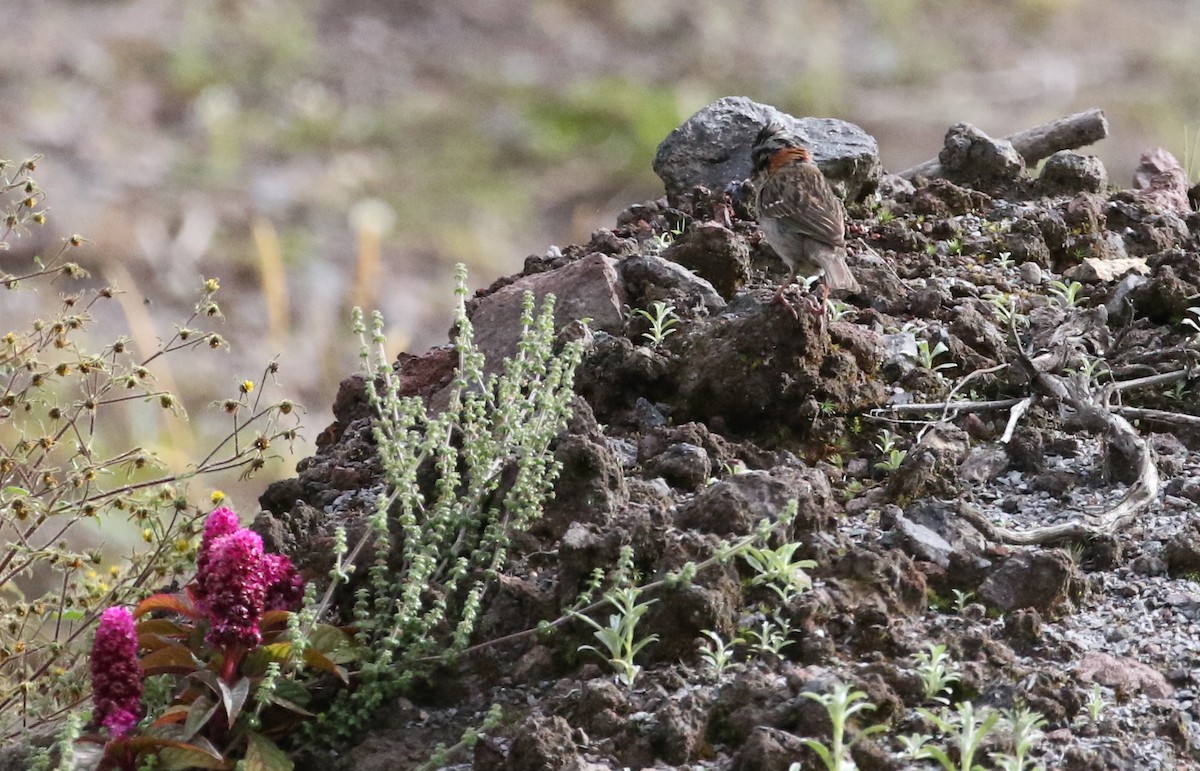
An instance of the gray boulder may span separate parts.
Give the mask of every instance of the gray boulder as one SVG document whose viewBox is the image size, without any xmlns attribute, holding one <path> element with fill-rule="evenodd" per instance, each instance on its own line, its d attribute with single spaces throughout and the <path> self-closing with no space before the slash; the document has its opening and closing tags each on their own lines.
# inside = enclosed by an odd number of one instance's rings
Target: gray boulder
<svg viewBox="0 0 1200 771">
<path fill-rule="evenodd" d="M 771 106 L 757 103 L 745 97 L 724 97 L 703 108 L 670 133 L 659 146 L 653 164 L 654 171 L 663 181 L 669 198 L 673 200 L 697 185 L 721 191 L 729 184 L 747 179 L 751 172 L 750 148 L 760 128 L 772 119 L 788 126 L 810 151 L 814 159 L 839 194 L 848 200 L 855 200 L 874 189 L 882 174 L 877 141 L 856 125 L 836 119 L 807 117 L 797 119 Z"/>
</svg>

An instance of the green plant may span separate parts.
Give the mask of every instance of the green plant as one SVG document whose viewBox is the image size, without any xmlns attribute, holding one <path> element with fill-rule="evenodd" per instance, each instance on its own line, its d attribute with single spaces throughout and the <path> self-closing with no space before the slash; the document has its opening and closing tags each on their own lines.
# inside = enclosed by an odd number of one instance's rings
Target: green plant
<svg viewBox="0 0 1200 771">
<path fill-rule="evenodd" d="M 916 653 L 917 670 L 922 682 L 923 696 L 925 700 L 949 704 L 948 696 L 954 683 L 959 681 L 960 677 L 952 660 L 946 653 L 946 645 L 930 643 L 926 650 Z"/>
<path fill-rule="evenodd" d="M 886 730 L 885 725 L 874 725 L 859 730 L 853 740 L 846 742 L 845 735 L 849 720 L 860 712 L 874 710 L 875 706 L 868 701 L 866 694 L 843 683 L 836 683 L 828 694 L 819 694 L 806 691 L 800 695 L 824 705 L 832 725 L 830 741 L 828 745 L 814 739 L 805 739 L 804 743 L 820 757 L 827 771 L 851 771 L 856 767 L 848 752 L 854 743 L 870 735 Z M 791 771 L 800 771 L 801 765 L 797 763 L 791 766 Z"/>
<path fill-rule="evenodd" d="M 1049 290 L 1053 297 L 1052 301 L 1065 308 L 1074 308 L 1087 299 L 1086 296 L 1081 295 L 1082 285 L 1077 281 L 1065 282 L 1057 280 L 1050 282 Z"/>
<path fill-rule="evenodd" d="M 616 672 L 618 681 L 627 687 L 632 687 L 642 668 L 632 660 L 644 647 L 658 639 L 657 634 L 638 639 L 636 635 L 636 627 L 642 617 L 656 600 L 639 603 L 637 601 L 642 589 L 634 586 L 625 586 L 611 589 L 604 598 L 618 611 L 608 617 L 608 626 L 604 626 L 579 612 L 572 614 L 595 629 L 594 635 L 603 647 L 603 651 L 592 645 L 581 645 L 579 650 L 591 650 L 605 657 Z"/>
<path fill-rule="evenodd" d="M 1041 714 L 1022 706 L 1015 710 L 1005 710 L 999 726 L 1010 734 L 1009 743 L 1012 749 L 1010 753 L 991 753 L 989 756 L 1002 771 L 1024 771 L 1031 763 L 1025 758 L 1034 745 L 1042 739 L 1044 735 L 1040 729 L 1046 725 L 1046 721 Z"/>
<path fill-rule="evenodd" d="M 998 253 L 996 261 L 998 266 L 1003 270 L 1006 270 L 1012 266 L 1014 262 L 1011 258 L 1011 252 L 1007 251 L 1002 251 Z"/>
<path fill-rule="evenodd" d="M 826 311 L 832 321 L 839 321 L 856 312 L 856 308 L 843 301 L 830 298 L 827 298 L 825 302 Z"/>
<path fill-rule="evenodd" d="M 895 219 L 895 214 L 891 209 L 881 206 L 876 215 L 877 222 L 881 225 L 889 223 Z"/>
<path fill-rule="evenodd" d="M 963 245 L 961 238 L 954 237 L 947 242 L 947 249 L 950 254 L 955 255 L 959 255 L 962 253 Z"/>
<path fill-rule="evenodd" d="M 452 756 L 457 752 L 475 747 L 483 734 L 499 726 L 503 718 L 503 713 L 499 704 L 493 704 L 479 726 L 466 729 L 459 741 L 449 747 L 441 742 L 436 746 L 432 755 L 427 761 L 416 767 L 415 771 L 433 771 L 447 767 Z"/>
<path fill-rule="evenodd" d="M 1090 720 L 1094 724 L 1098 723 L 1104 710 L 1112 703 L 1106 699 L 1099 683 L 1093 683 L 1089 693 L 1089 697 L 1086 706 Z"/>
<path fill-rule="evenodd" d="M 1103 358 L 1084 355 L 1080 366 L 1080 373 L 1090 380 L 1095 380 L 1105 375 L 1111 375 L 1111 372 Z"/>
<path fill-rule="evenodd" d="M 654 234 L 645 242 L 646 248 L 646 252 L 651 255 L 658 255 L 662 252 L 674 242 L 674 236 L 670 233 L 663 233 Z"/>
<path fill-rule="evenodd" d="M 743 631 L 750 648 L 761 656 L 768 656 L 779 657 L 783 649 L 795 642 L 790 639 L 791 631 L 790 622 L 775 616 L 768 619 L 764 619 L 758 629 L 748 628 Z"/>
<path fill-rule="evenodd" d="M 1190 306 L 1185 313 L 1190 313 L 1197 317 L 1196 319 L 1190 318 L 1184 318 L 1181 323 L 1185 326 L 1192 328 L 1196 333 L 1193 337 L 1193 341 L 1200 340 L 1200 306 Z"/>
<path fill-rule="evenodd" d="M 736 646 L 745 642 L 744 638 L 736 636 L 727 642 L 722 640 L 721 636 L 715 631 L 705 630 L 701 633 L 708 638 L 700 649 L 700 655 L 712 674 L 718 678 L 734 665 L 734 651 Z"/>
<path fill-rule="evenodd" d="M 339 691 L 331 707 L 306 729 L 309 741 L 329 745 L 358 734 L 388 698 L 403 691 L 438 664 L 451 661 L 465 649 L 478 620 L 483 595 L 507 564 L 511 540 L 537 520 L 559 470 L 549 446 L 571 415 L 574 371 L 582 356 L 583 342 L 572 341 L 555 351 L 554 298 L 546 297 L 536 315 L 533 296 L 525 295 L 517 353 L 488 375 L 483 354 L 476 348 L 466 308 L 466 270 L 460 264 L 456 277 L 456 372 L 441 413 L 431 414 L 419 397 L 401 396 L 400 384 L 385 353 L 382 317 L 376 312 L 369 338 L 360 312 L 355 312 L 355 329 L 362 338 L 367 398 L 377 417 L 373 426 L 386 486 L 353 553 L 369 547 L 375 555 L 366 577 L 354 589 L 353 617 L 358 645 L 367 652 L 354 691 Z M 434 477 L 429 485 L 417 484 L 419 473 Z"/>
<path fill-rule="evenodd" d="M 986 708 L 978 712 L 970 701 L 958 703 L 954 712 L 945 706 L 937 712 L 922 708 L 917 709 L 920 714 L 935 725 L 950 742 L 956 751 L 957 763 L 947 751 L 939 746 L 930 744 L 931 737 L 923 735 L 914 735 L 899 737 L 907 753 L 914 759 L 933 759 L 946 771 L 982 771 L 982 767 L 974 762 L 984 741 L 995 728 L 1001 716 L 998 712 Z"/>
<path fill-rule="evenodd" d="M 1173 401 L 1183 401 L 1186 397 L 1190 395 L 1189 382 L 1181 380 L 1175 382 L 1170 389 L 1164 392 L 1164 397 Z"/>
<path fill-rule="evenodd" d="M 883 459 L 873 464 L 875 468 L 891 472 L 897 470 L 901 465 L 907 454 L 907 450 L 902 450 L 896 447 L 896 437 L 889 429 L 883 429 L 875 443 L 876 448 L 884 455 Z"/>
<path fill-rule="evenodd" d="M 939 364 L 934 364 L 937 357 L 945 353 L 949 350 L 943 341 L 938 341 L 931 349 L 929 341 L 925 340 L 917 340 L 916 345 L 918 350 L 917 361 L 918 365 L 924 369 L 936 372 L 940 370 L 954 367 L 955 365 L 950 362 L 946 362 Z"/>
<path fill-rule="evenodd" d="M 651 310 L 637 309 L 633 311 L 633 315 L 643 317 L 650 325 L 650 330 L 642 334 L 644 338 L 656 347 L 664 342 L 666 338 L 677 331 L 673 328 L 679 320 L 675 312 L 675 307 L 656 300 L 651 306 Z"/>
<path fill-rule="evenodd" d="M 1200 146 L 1200 132 L 1185 123 L 1184 130 L 1184 158 L 1183 167 L 1189 182 L 1195 184 L 1200 177 L 1200 154 L 1198 150 Z"/>
<path fill-rule="evenodd" d="M 951 590 L 954 597 L 953 605 L 955 612 L 961 615 L 974 596 L 974 592 L 964 591 L 955 588 Z"/>
<path fill-rule="evenodd" d="M 794 554 L 801 544 L 791 541 L 776 549 L 750 546 L 742 554 L 743 559 L 757 572 L 751 583 L 755 586 L 765 585 L 778 595 L 780 602 L 786 605 L 793 597 L 812 588 L 812 580 L 805 571 L 816 567 L 817 563 L 811 560 L 795 559 Z"/>
<path fill-rule="evenodd" d="M 253 474 L 274 455 L 273 446 L 295 438 L 300 410 L 288 401 L 268 405 L 252 380 L 236 384 L 236 394 L 216 405 L 231 429 L 204 458 L 179 470 L 169 470 L 152 449 L 158 441 L 168 446 L 167 421 L 158 432 L 160 416 L 187 417 L 178 397 L 166 385 L 171 361 L 226 347 L 224 339 L 209 327 L 221 318 L 217 279 L 204 280 L 194 312 L 168 338 L 149 342 L 145 352 L 123 335 L 94 351 L 86 341 L 96 314 L 109 312 L 119 290 L 99 284 L 78 292 L 76 284 L 90 275 L 74 258 L 88 240 L 70 234 L 51 256 L 36 256 L 31 267 L 12 273 L 0 271 L 0 287 L 10 291 L 52 290 L 61 299 L 52 311 L 20 328 L 0 329 L 0 543 L 0 675 L 0 741 L 15 737 L 87 697 L 85 638 L 107 606 L 131 604 L 190 569 L 197 524 L 187 501 L 187 482 L 213 473 Z M 0 160 L 0 251 L 48 218 L 40 204 L 45 194 L 33 179 L 37 156 L 17 165 Z M 276 372 L 272 362 L 264 374 L 265 381 Z M 102 531 L 111 545 L 97 546 Z"/>
<path fill-rule="evenodd" d="M 991 293 L 982 295 L 991 305 L 998 318 L 1007 326 L 1026 326 L 1029 317 L 1018 312 L 1016 300 L 1012 295 Z"/>
</svg>

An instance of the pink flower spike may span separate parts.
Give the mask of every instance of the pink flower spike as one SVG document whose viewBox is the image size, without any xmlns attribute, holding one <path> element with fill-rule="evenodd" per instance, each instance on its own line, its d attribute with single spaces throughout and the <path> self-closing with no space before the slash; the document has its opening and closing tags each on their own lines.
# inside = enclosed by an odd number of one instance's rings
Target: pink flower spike
<svg viewBox="0 0 1200 771">
<path fill-rule="evenodd" d="M 304 594 L 305 582 L 287 556 L 269 553 L 264 556 L 268 564 L 267 574 L 269 583 L 266 598 L 266 610 L 283 610 L 294 611 L 299 609 Z"/>
<path fill-rule="evenodd" d="M 232 509 L 222 506 L 212 511 L 205 520 L 200 552 L 202 558 L 216 539 L 236 532 L 241 528 L 240 521 L 237 515 Z"/>
<path fill-rule="evenodd" d="M 141 701 L 144 673 L 137 657 L 137 637 L 131 612 L 124 607 L 111 607 L 102 612 L 93 643 L 91 665 L 94 710 L 93 717 L 96 723 L 108 728 L 114 738 L 121 738 L 137 724 L 142 713 Z"/>
<path fill-rule="evenodd" d="M 254 648 L 262 639 L 258 625 L 265 607 L 270 568 L 264 554 L 260 536 L 246 528 L 216 539 L 209 550 L 209 557 L 203 573 L 198 574 L 197 582 L 204 592 L 204 606 L 210 621 L 210 629 L 206 639 L 214 646 L 227 647 L 238 645 Z"/>
<path fill-rule="evenodd" d="M 194 599 L 198 607 L 203 608 L 205 604 L 206 588 L 200 579 L 207 571 L 210 551 L 214 542 L 220 538 L 234 533 L 241 529 L 240 522 L 237 515 L 232 509 L 222 506 L 212 511 L 206 518 L 200 547 L 197 557 L 197 579 L 193 593 Z"/>
</svg>

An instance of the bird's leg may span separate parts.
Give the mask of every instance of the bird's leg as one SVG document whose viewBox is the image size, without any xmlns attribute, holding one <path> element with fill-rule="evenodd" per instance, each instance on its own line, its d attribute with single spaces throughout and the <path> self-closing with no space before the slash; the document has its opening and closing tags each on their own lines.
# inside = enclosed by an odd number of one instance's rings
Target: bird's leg
<svg viewBox="0 0 1200 771">
<path fill-rule="evenodd" d="M 812 293 L 808 296 L 807 301 L 810 308 L 814 314 L 819 314 L 824 315 L 827 301 L 829 296 L 829 289 L 828 284 L 822 282 L 819 301 Z"/>
<path fill-rule="evenodd" d="M 784 298 L 784 294 L 787 288 L 791 285 L 795 278 L 795 270 L 789 272 L 787 279 L 778 288 L 773 299 L 773 303 L 782 305 L 794 318 L 798 319 L 798 312 Z"/>
</svg>

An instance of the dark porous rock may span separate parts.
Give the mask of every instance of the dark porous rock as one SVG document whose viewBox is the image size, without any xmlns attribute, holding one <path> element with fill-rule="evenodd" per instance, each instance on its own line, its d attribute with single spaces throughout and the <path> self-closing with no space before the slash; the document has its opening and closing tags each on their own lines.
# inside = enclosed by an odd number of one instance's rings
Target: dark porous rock
<svg viewBox="0 0 1200 771">
<path fill-rule="evenodd" d="M 1009 183 L 1021 176 L 1025 168 L 1024 159 L 1007 140 L 992 138 L 971 124 L 960 123 L 951 127 L 946 134 L 943 148 L 939 154 L 939 161 L 947 178 L 958 183 L 964 183 L 986 190 L 998 183 Z"/>
<path fill-rule="evenodd" d="M 1036 610 L 1030 609 L 1019 609 L 1005 615 L 1004 622 L 1004 633 L 1009 644 L 1018 652 L 1028 653 L 1040 642 L 1042 634 L 1042 618 Z"/>
<path fill-rule="evenodd" d="M 662 477 L 673 487 L 685 490 L 694 491 L 704 484 L 710 477 L 712 472 L 711 460 L 703 447 L 688 443 L 678 443 L 670 446 L 647 462 L 645 469 L 647 474 Z"/>
<path fill-rule="evenodd" d="M 659 146 L 653 162 L 654 171 L 663 180 L 669 199 L 674 199 L 698 185 L 714 190 L 724 190 L 728 185 L 749 178 L 751 171 L 750 149 L 759 130 L 769 122 L 776 121 L 788 127 L 812 154 L 814 160 L 844 198 L 854 201 L 874 189 L 882 173 L 876 140 L 859 127 L 841 120 L 809 117 L 797 119 L 770 106 L 757 103 L 745 97 L 724 97 L 703 108 L 670 133 Z"/>
<path fill-rule="evenodd" d="M 1128 190 L 1115 192 L 1104 209 L 1107 229 L 1123 236 L 1127 252 L 1133 256 L 1150 256 L 1166 250 L 1186 244 L 1189 239 L 1186 221 L 1177 213 L 1157 206 L 1140 194 Z"/>
<path fill-rule="evenodd" d="M 1043 268 L 1050 267 L 1054 253 L 1048 244 L 1044 228 L 1037 223 L 1022 218 L 1013 222 L 1008 231 L 1002 237 L 1002 246 L 1000 250 L 1008 253 L 1010 259 L 1018 263 L 1032 263 Z M 1061 219 L 1056 220 L 1061 224 Z"/>
<path fill-rule="evenodd" d="M 955 470 L 967 457 L 970 445 L 969 438 L 965 431 L 949 424 L 941 424 L 926 433 L 916 445 L 909 449 L 899 469 L 889 476 L 887 488 L 888 497 L 903 503 L 931 494 L 936 496 L 953 498 L 957 497 L 957 486 Z"/>
<path fill-rule="evenodd" d="M 721 295 L 708 280 L 692 272 L 682 265 L 657 256 L 649 255 L 637 255 L 624 260 L 619 264 L 620 277 L 624 286 L 625 295 L 630 307 L 648 309 L 657 300 L 674 306 L 680 315 L 688 314 L 688 310 L 701 305 L 710 312 L 720 311 L 726 304 Z"/>
<path fill-rule="evenodd" d="M 1006 612 L 1030 607 L 1048 618 L 1056 618 L 1066 611 L 1069 604 L 1079 599 L 1087 586 L 1068 554 L 1060 549 L 1016 552 L 989 573 L 979 588 L 978 595 L 984 601 Z"/>
<path fill-rule="evenodd" d="M 824 529 L 831 523 L 833 508 L 833 495 L 826 475 L 816 470 L 779 467 L 770 471 L 750 471 L 734 475 L 705 488 L 679 510 L 676 524 L 681 528 L 727 536 L 749 535 L 763 518 L 775 519 L 792 500 L 800 502 L 793 532 L 797 533 Z"/>
<path fill-rule="evenodd" d="M 1157 323 L 1171 323 L 1175 320 L 1186 317 L 1187 309 L 1195 304 L 1195 297 L 1198 291 L 1198 283 L 1188 276 L 1191 266 L 1175 260 L 1169 261 L 1161 259 L 1152 265 L 1153 272 L 1150 280 L 1132 291 L 1129 296 L 1138 314 L 1143 315 Z M 1191 255 L 1190 260 L 1200 259 L 1195 255 Z"/>
<path fill-rule="evenodd" d="M 753 665 L 739 677 L 723 685 L 714 700 L 710 714 L 707 734 L 709 741 L 738 747 L 748 740 L 759 727 L 791 726 L 796 719 L 795 713 L 805 705 L 796 702 L 800 685 L 782 674 Z"/>
<path fill-rule="evenodd" d="M 554 448 L 554 457 L 561 470 L 555 483 L 554 494 L 544 505 L 543 517 L 534 525 L 535 531 L 553 540 L 560 538 L 574 521 L 604 526 L 609 523 L 613 514 L 628 502 L 629 496 L 620 460 L 614 453 L 588 405 L 582 398 L 576 397 L 573 401 L 572 415 L 566 431 L 561 435 Z"/>
<path fill-rule="evenodd" d="M 1106 169 L 1098 157 L 1064 150 L 1055 153 L 1046 159 L 1038 179 L 1038 187 L 1043 194 L 1048 196 L 1065 195 L 1081 192 L 1101 193 L 1107 188 L 1108 180 Z"/>
<path fill-rule="evenodd" d="M 724 299 L 728 300 L 745 285 L 749 278 L 750 256 L 746 241 L 721 225 L 714 223 L 701 223 L 685 233 L 662 253 L 662 258 L 684 266 L 709 282 Z"/>
<path fill-rule="evenodd" d="M 779 441 L 791 436 L 805 436 L 812 430 L 813 420 L 797 413 L 797 407 L 811 400 L 833 404 L 838 413 L 863 411 L 884 402 L 883 384 L 874 375 L 879 363 L 870 359 L 877 352 L 863 349 L 852 351 L 831 344 L 830 335 L 822 334 L 820 320 L 814 313 L 802 312 L 795 316 L 777 305 L 743 292 L 721 316 L 685 327 L 673 349 L 680 352 L 675 417 L 679 421 L 694 420 L 708 424 L 713 430 L 735 438 L 757 434 Z"/>
<path fill-rule="evenodd" d="M 656 711 L 657 722 L 650 740 L 664 762 L 674 765 L 683 765 L 697 758 L 704 748 L 704 731 L 706 724 L 706 706 L 702 700 L 689 695 L 665 703 Z"/>
<path fill-rule="evenodd" d="M 1013 468 L 1019 471 L 1031 473 L 1040 473 L 1044 468 L 1045 464 L 1044 437 L 1042 431 L 1024 425 L 1018 427 L 1008 445 L 1008 449 Z"/>
<path fill-rule="evenodd" d="M 647 397 L 666 390 L 672 362 L 662 353 L 648 346 L 636 345 L 626 337 L 597 335 L 595 345 L 585 356 L 576 373 L 576 391 L 584 397 L 599 420 L 610 425 L 643 428 L 644 409 L 639 409 L 639 404 L 654 405 Z"/>
<path fill-rule="evenodd" d="M 571 726 L 564 718 L 557 716 L 546 716 L 535 713 L 527 717 L 515 731 L 510 752 L 504 767 L 509 771 L 527 771 L 531 769 L 545 769 L 549 771 L 565 771 L 576 767 L 582 760 L 578 754 Z"/>
<path fill-rule="evenodd" d="M 843 555 L 834 559 L 830 567 L 834 575 L 852 583 L 873 586 L 876 590 L 875 606 L 863 604 L 863 608 L 879 614 L 883 624 L 889 624 L 887 617 L 890 611 L 905 615 L 927 609 L 927 586 L 925 576 L 908 556 L 894 549 L 882 551 L 872 548 L 850 546 Z M 857 593 L 850 589 L 850 596 Z M 831 559 L 826 555 L 822 559 Z"/>
<path fill-rule="evenodd" d="M 957 339 L 971 348 L 974 352 L 989 359 L 998 359 L 1007 352 L 1007 341 L 995 322 L 994 312 L 988 309 L 986 314 L 973 304 L 965 304 L 958 305 L 958 312 L 951 323 L 949 331 L 952 339 Z M 969 370 L 983 367 L 968 367 Z"/>
<path fill-rule="evenodd" d="M 991 197 L 979 191 L 960 186 L 947 179 L 938 178 L 931 180 L 912 194 L 913 213 L 938 217 L 960 216 L 973 211 L 986 211 L 992 203 Z"/>
<path fill-rule="evenodd" d="M 1193 522 L 1189 526 L 1172 536 L 1166 543 L 1163 555 L 1169 574 L 1176 577 L 1195 573 L 1200 570 L 1200 526 Z"/>
<path fill-rule="evenodd" d="M 796 761 L 801 761 L 803 767 L 818 768 L 821 762 L 816 753 L 805 744 L 802 738 L 786 731 L 765 726 L 758 726 L 738 750 L 730 767 L 731 771 L 788 771 Z"/>
<path fill-rule="evenodd" d="M 643 617 L 638 633 L 658 636 L 656 642 L 645 649 L 642 655 L 646 662 L 659 662 L 672 663 L 693 658 L 696 652 L 696 640 L 702 637 L 705 630 L 714 631 L 728 639 L 736 633 L 742 594 L 736 570 L 730 568 L 712 572 L 690 583 L 681 583 L 671 588 L 664 588 L 654 593 L 655 603 L 651 612 Z"/>
</svg>

